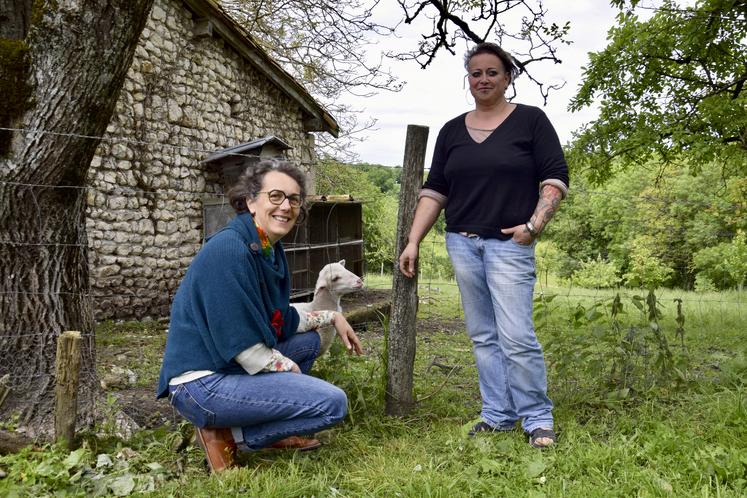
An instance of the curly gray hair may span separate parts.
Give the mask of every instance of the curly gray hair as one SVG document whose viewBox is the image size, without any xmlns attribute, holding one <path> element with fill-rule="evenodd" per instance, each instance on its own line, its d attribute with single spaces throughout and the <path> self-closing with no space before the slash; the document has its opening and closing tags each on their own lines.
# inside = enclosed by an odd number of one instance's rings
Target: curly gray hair
<svg viewBox="0 0 747 498">
<path fill-rule="evenodd" d="M 248 211 L 247 202 L 255 199 L 262 188 L 263 181 L 266 174 L 272 171 L 276 171 L 287 175 L 293 179 L 300 187 L 300 194 L 303 201 L 297 223 L 301 223 L 305 219 L 307 212 L 305 201 L 307 193 L 306 184 L 306 176 L 299 168 L 287 161 L 276 159 L 263 159 L 247 168 L 239 177 L 236 184 L 228 191 L 229 202 L 237 213 L 242 213 Z"/>
</svg>

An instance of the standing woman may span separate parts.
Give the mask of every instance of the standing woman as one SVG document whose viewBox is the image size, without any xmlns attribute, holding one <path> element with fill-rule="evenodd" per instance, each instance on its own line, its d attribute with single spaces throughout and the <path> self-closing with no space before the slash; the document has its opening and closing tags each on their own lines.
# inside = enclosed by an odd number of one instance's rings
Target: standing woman
<svg viewBox="0 0 747 498">
<path fill-rule="evenodd" d="M 519 72 L 511 56 L 495 43 L 480 43 L 465 55 L 470 91 L 475 99 L 475 109 L 448 121 L 439 133 L 428 178 L 421 191 L 408 242 L 399 259 L 400 270 L 408 277 L 414 276 L 420 243 L 444 208 L 446 220 L 446 244 L 460 290 L 468 335 L 472 340 L 483 404 L 480 421 L 470 432 L 511 431 L 519 419 L 532 447 L 545 448 L 555 443 L 551 400 L 547 396 L 546 370 L 542 350 L 536 338 L 532 318 L 533 290 L 536 278 L 534 251 L 536 239 L 553 216 L 568 187 L 568 171 L 558 137 L 547 117 L 540 109 L 506 101 L 505 92 Z"/>
<path fill-rule="evenodd" d="M 290 231 L 304 211 L 306 191 L 304 173 L 285 161 L 265 160 L 248 169 L 229 192 L 230 202 L 238 214 L 226 227 L 211 237 L 193 260 L 180 285 L 172 305 L 169 332 L 159 380 L 158 398 L 168 396 L 173 406 L 196 427 L 196 440 L 205 451 L 210 470 L 217 472 L 233 465 L 236 449 L 248 451 L 269 447 L 308 450 L 321 446 L 318 440 L 298 436 L 316 432 L 336 424 L 347 414 L 347 398 L 342 390 L 308 374 L 319 351 L 320 337 L 313 329 L 332 324 L 348 350 L 361 354 L 360 342 L 341 312 L 298 313 L 289 303 L 291 277 L 280 239 Z"/>
</svg>

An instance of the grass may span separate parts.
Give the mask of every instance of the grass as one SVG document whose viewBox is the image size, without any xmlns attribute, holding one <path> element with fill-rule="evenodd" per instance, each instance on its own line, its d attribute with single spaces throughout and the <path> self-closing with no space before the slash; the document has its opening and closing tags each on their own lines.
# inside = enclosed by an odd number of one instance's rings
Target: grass
<svg viewBox="0 0 747 498">
<path fill-rule="evenodd" d="M 363 358 L 348 357 L 336 347 L 314 367 L 316 374 L 342 387 L 348 394 L 352 413 L 345 423 L 320 435 L 327 444 L 313 453 L 261 452 L 243 456 L 243 465 L 220 476 L 208 476 L 200 452 L 188 441 L 190 428 L 185 424 L 139 432 L 131 441 L 88 436 L 78 458 L 56 447 L 25 450 L 23 454 L 0 457 L 0 466 L 9 476 L 0 480 L 1 496 L 128 494 L 153 496 L 378 497 L 566 496 L 571 497 L 662 496 L 735 497 L 747 494 L 747 353 L 743 337 L 745 295 L 737 293 L 700 294 L 670 291 L 658 294 L 662 307 L 661 328 L 673 346 L 676 310 L 673 299 L 684 299 L 686 352 L 675 350 L 675 358 L 684 357 L 685 378 L 664 376 L 657 382 L 624 398 L 610 398 L 606 377 L 616 351 L 608 343 L 612 319 L 607 306 L 615 292 L 551 287 L 542 290 L 556 295 L 544 327 L 537 332 L 546 348 L 550 395 L 556 405 L 555 414 L 560 435 L 558 447 L 543 452 L 530 448 L 522 431 L 469 438 L 466 433 L 481 411 L 476 370 L 458 304 L 458 291 L 453 282 L 421 282 L 417 345 L 414 373 L 417 406 L 405 419 L 383 416 L 382 363 L 383 329 L 373 322 L 360 332 L 367 354 Z M 154 383 L 164 336 L 157 324 L 109 324 L 98 336 L 99 348 L 130 347 L 140 353 L 125 356 L 142 378 Z M 621 296 L 625 312 L 618 317 L 626 326 L 649 330 L 646 318 L 632 303 L 632 292 Z M 372 289 L 391 286 L 391 277 L 370 276 L 365 280 Z M 589 321 L 592 309 L 601 309 L 601 316 Z M 579 305 L 586 312 L 578 319 Z"/>
<path fill-rule="evenodd" d="M 154 321 L 117 323 L 113 321 L 105 321 L 98 325 L 96 331 L 97 353 L 97 374 L 100 379 L 107 379 L 115 365 L 124 365 L 135 374 L 134 386 L 153 388 L 154 380 L 158 378 L 163 350 L 165 346 L 167 325 Z"/>
</svg>

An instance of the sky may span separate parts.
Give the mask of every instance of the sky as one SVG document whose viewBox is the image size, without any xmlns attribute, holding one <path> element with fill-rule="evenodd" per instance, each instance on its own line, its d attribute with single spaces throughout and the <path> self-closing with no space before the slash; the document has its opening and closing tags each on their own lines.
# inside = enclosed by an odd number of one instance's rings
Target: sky
<svg viewBox="0 0 747 498">
<path fill-rule="evenodd" d="M 402 164 L 407 124 L 429 126 L 428 146 L 425 167 L 429 167 L 436 137 L 441 126 L 452 118 L 475 107 L 464 80 L 463 49 L 454 56 L 444 51 L 439 53 L 435 61 L 426 69 L 421 69 L 416 62 L 391 61 L 387 63 L 395 75 L 405 82 L 405 88 L 398 93 L 384 92 L 372 97 L 351 99 L 349 103 L 362 110 L 361 119 L 373 118 L 377 121 L 374 129 L 367 131 L 365 140 L 353 146 L 359 162 L 397 166 Z M 565 82 L 565 87 L 551 93 L 546 107 L 536 86 L 527 79 L 519 77 L 516 82 L 517 95 L 512 101 L 541 107 L 553 124 L 563 145 L 571 140 L 573 131 L 596 117 L 596 109 L 586 109 L 573 114 L 566 108 L 581 83 L 583 74 L 582 67 L 588 63 L 588 53 L 601 50 L 607 45 L 607 32 L 614 22 L 616 11 L 604 0 L 545 0 L 544 5 L 551 20 L 561 23 L 567 20 L 571 22 L 570 35 L 571 45 L 559 47 L 558 56 L 563 64 L 534 63 L 529 66 L 535 78 L 545 82 Z M 402 38 L 385 40 L 373 49 L 378 51 L 390 44 L 406 47 L 415 47 L 417 32 L 413 30 L 402 34 Z M 504 47 L 510 52 L 511 48 L 507 43 Z"/>
</svg>

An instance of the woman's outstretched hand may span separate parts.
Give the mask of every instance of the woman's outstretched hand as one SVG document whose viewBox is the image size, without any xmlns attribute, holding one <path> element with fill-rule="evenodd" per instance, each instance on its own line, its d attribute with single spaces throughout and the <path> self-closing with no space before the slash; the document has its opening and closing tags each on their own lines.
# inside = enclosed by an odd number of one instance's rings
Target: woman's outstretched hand
<svg viewBox="0 0 747 498">
<path fill-rule="evenodd" d="M 362 355 L 363 353 L 362 347 L 359 339 L 350 325 L 343 315 L 339 312 L 335 312 L 333 323 L 338 336 L 339 336 L 348 352 L 358 355 Z"/>
</svg>

